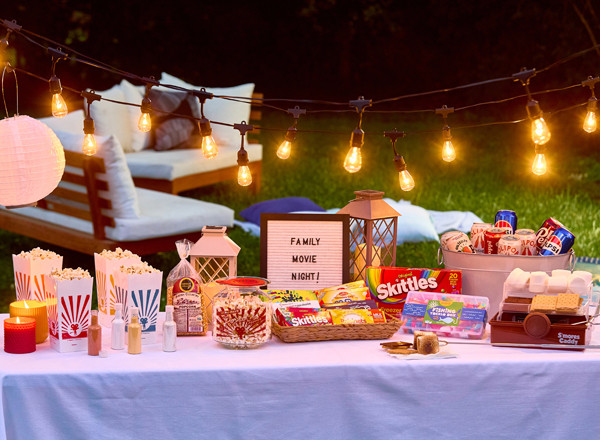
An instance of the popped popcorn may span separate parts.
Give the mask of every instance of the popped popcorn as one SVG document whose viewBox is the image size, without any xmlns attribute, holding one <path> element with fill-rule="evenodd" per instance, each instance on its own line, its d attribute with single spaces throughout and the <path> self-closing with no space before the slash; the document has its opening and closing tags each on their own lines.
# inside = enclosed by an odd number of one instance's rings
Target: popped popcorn
<svg viewBox="0 0 600 440">
<path fill-rule="evenodd" d="M 50 276 L 59 281 L 68 280 L 91 278 L 91 276 L 88 270 L 83 269 L 79 267 L 75 269 L 69 268 L 65 268 L 61 270 L 53 270 L 50 274 Z"/>
<path fill-rule="evenodd" d="M 138 257 L 137 255 L 128 250 L 123 250 L 122 248 L 118 247 L 113 251 L 104 249 L 99 255 L 105 258 L 110 259 L 120 259 L 125 258 Z"/>
<path fill-rule="evenodd" d="M 147 262 L 142 262 L 137 264 L 128 266 L 121 265 L 119 269 L 122 272 L 130 274 L 139 274 L 152 273 L 159 272 L 159 270 L 150 266 Z"/>
<path fill-rule="evenodd" d="M 16 256 L 29 259 L 52 259 L 60 257 L 60 255 L 52 251 L 48 250 L 44 250 L 38 247 L 36 247 L 29 251 L 22 251 Z"/>
</svg>

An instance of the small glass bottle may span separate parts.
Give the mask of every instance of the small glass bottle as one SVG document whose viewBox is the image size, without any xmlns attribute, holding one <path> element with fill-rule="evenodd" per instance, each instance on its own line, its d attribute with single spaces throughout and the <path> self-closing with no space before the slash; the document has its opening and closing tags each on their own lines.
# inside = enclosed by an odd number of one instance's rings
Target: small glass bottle
<svg viewBox="0 0 600 440">
<path fill-rule="evenodd" d="M 125 343 L 125 323 L 122 317 L 122 303 L 115 303 L 115 317 L 112 323 L 111 334 L 111 348 L 114 350 L 119 350 L 124 349 Z"/>
<path fill-rule="evenodd" d="M 128 354 L 141 354 L 141 326 L 139 323 L 139 311 L 137 307 L 130 307 L 131 319 L 128 328 Z"/>
<path fill-rule="evenodd" d="M 177 327 L 176 323 L 173 318 L 174 310 L 174 306 L 170 305 L 167 305 L 165 311 L 166 309 L 166 318 L 163 324 L 163 351 L 168 352 L 172 352 L 176 351 L 176 347 Z"/>
<path fill-rule="evenodd" d="M 88 329 L 88 355 L 94 356 L 98 356 L 101 349 L 101 340 L 102 336 L 101 331 L 101 327 L 98 323 L 98 310 L 91 310 L 91 323 Z"/>
</svg>

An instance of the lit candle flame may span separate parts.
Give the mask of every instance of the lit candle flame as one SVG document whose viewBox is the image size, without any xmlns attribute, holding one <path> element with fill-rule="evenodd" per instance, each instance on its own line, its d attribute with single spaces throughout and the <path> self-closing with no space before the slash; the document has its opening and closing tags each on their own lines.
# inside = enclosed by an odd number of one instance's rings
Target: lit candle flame
<svg viewBox="0 0 600 440">
<path fill-rule="evenodd" d="M 20 319 L 18 316 L 16 319 L 16 323 L 19 324 L 20 324 Z"/>
<path fill-rule="evenodd" d="M 28 301 L 22 301 L 24 302 L 24 306 L 27 310 L 28 309 L 30 308 L 27 302 Z"/>
</svg>

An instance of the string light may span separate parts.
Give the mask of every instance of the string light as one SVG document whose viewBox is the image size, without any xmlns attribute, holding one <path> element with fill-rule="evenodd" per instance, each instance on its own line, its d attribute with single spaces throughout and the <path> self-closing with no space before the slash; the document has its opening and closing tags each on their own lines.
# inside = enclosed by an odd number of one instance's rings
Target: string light
<svg viewBox="0 0 600 440">
<path fill-rule="evenodd" d="M 551 139 L 551 133 L 543 117 L 543 113 L 537 100 L 533 99 L 529 88 L 530 80 L 536 73 L 535 69 L 526 70 L 526 68 L 522 68 L 520 72 L 513 74 L 515 81 L 520 81 L 525 88 L 528 100 L 526 107 L 529 119 L 531 120 L 531 133 L 533 142 L 537 145 L 544 145 Z"/>
<path fill-rule="evenodd" d="M 243 122 L 234 124 L 234 129 L 239 130 L 241 137 L 241 145 L 240 149 L 237 154 L 238 172 L 237 178 L 239 186 L 249 186 L 252 182 L 252 175 L 249 166 L 248 152 L 244 149 L 244 142 L 245 134 L 249 131 L 253 130 L 253 125 L 248 125 L 245 121 L 241 121 Z"/>
<path fill-rule="evenodd" d="M 287 131 L 284 139 L 279 146 L 276 155 L 281 159 L 287 159 L 290 157 L 292 144 L 296 138 L 297 132 L 297 127 L 299 116 L 306 113 L 306 109 L 300 109 L 299 106 L 296 106 L 292 109 L 287 109 L 288 113 L 292 114 L 294 118 L 293 125 L 289 127 Z"/>
<path fill-rule="evenodd" d="M 66 60 L 68 56 L 58 49 L 47 48 L 53 54 L 51 73 L 51 77 L 49 81 L 49 85 L 51 96 L 51 105 L 52 115 L 57 118 L 62 118 L 68 114 L 68 107 L 62 95 L 62 88 L 60 79 L 56 76 L 55 72 L 57 63 L 61 60 Z"/>
<path fill-rule="evenodd" d="M 84 120 L 84 126 L 83 130 L 85 135 L 84 137 L 82 149 L 83 153 L 89 156 L 96 154 L 97 150 L 97 145 L 95 137 L 95 127 L 93 119 L 92 120 L 90 110 L 91 104 L 95 101 L 101 101 L 101 96 L 97 94 L 92 91 L 84 91 L 81 95 L 87 102 L 87 110 L 86 117 Z"/>
<path fill-rule="evenodd" d="M 151 100 L 150 100 L 149 96 L 151 88 L 157 83 L 153 77 L 149 77 L 145 85 L 145 93 L 140 106 L 141 113 L 140 117 L 138 121 L 138 129 L 142 132 L 147 132 L 151 131 L 152 127 L 152 121 L 150 113 L 152 110 Z"/>
<path fill-rule="evenodd" d="M 547 169 L 547 165 L 545 155 L 545 146 L 541 145 L 536 145 L 535 150 L 535 156 L 534 160 L 532 164 L 532 172 L 537 175 L 542 175 L 546 173 Z"/>
<path fill-rule="evenodd" d="M 344 163 L 344 168 L 351 173 L 356 173 L 362 168 L 362 156 L 361 149 L 364 144 L 364 132 L 361 127 L 363 113 L 365 108 L 371 106 L 372 102 L 371 100 L 365 100 L 363 96 L 360 96 L 358 100 L 351 100 L 349 103 L 350 107 L 355 107 L 359 115 L 358 123 L 356 128 L 352 133 L 350 140 L 350 148 L 346 156 Z"/>
<path fill-rule="evenodd" d="M 17 24 L 15 20 L 10 21 L 6 20 L 0 20 L 5 27 L 7 31 L 4 37 L 0 41 L 0 66 L 5 65 L 8 61 L 6 54 L 7 53 L 7 49 L 9 45 L 9 39 L 11 32 L 15 31 L 18 32 L 23 28 Z"/>
<path fill-rule="evenodd" d="M 442 159 L 447 162 L 452 162 L 456 157 L 456 153 L 453 144 L 451 140 L 452 138 L 449 126 L 447 122 L 447 118 L 448 114 L 453 113 L 455 109 L 452 107 L 448 108 L 445 104 L 442 107 L 435 110 L 436 114 L 441 114 L 443 118 L 444 124 L 442 131 L 443 138 L 442 155 Z"/>
<path fill-rule="evenodd" d="M 406 163 L 403 157 L 397 153 L 395 146 L 396 141 L 398 138 L 402 138 L 406 136 L 406 132 L 400 132 L 395 129 L 392 131 L 388 131 L 384 132 L 384 137 L 389 137 L 392 143 L 394 154 L 394 163 L 396 168 L 399 173 L 399 182 L 400 186 L 403 191 L 409 191 L 413 189 L 415 185 L 414 179 L 413 178 L 407 169 Z"/>
<path fill-rule="evenodd" d="M 595 96 L 595 84 L 600 81 L 600 77 L 594 77 L 589 76 L 588 79 L 582 82 L 582 86 L 590 88 L 591 94 L 590 98 L 588 99 L 586 116 L 583 123 L 583 130 L 589 133 L 595 132 L 597 128 L 597 120 L 596 116 L 597 104 L 597 99 Z"/>
<path fill-rule="evenodd" d="M 204 104 L 207 99 L 213 99 L 213 94 L 206 91 L 203 87 L 200 91 L 194 91 L 194 95 L 199 99 L 201 106 L 201 118 L 198 123 L 202 139 L 201 144 L 202 153 L 205 158 L 211 159 L 217 156 L 218 152 L 218 147 L 212 135 L 212 129 L 210 125 L 210 121 L 204 116 Z M 251 175 L 250 178 L 250 182 L 248 186 L 251 182 Z"/>
</svg>

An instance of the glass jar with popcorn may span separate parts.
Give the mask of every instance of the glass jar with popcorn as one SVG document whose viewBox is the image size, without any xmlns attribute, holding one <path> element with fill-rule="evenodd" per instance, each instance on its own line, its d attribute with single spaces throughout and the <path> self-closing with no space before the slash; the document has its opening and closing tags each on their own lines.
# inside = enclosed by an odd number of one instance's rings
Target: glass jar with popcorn
<svg viewBox="0 0 600 440">
<path fill-rule="evenodd" d="M 268 280 L 255 277 L 232 277 L 216 281 L 224 287 L 213 299 L 213 339 L 228 348 L 237 349 L 246 349 L 259 347 L 268 341 L 271 336 L 271 326 L 272 310 L 270 297 L 259 288 L 268 285 Z"/>
</svg>

